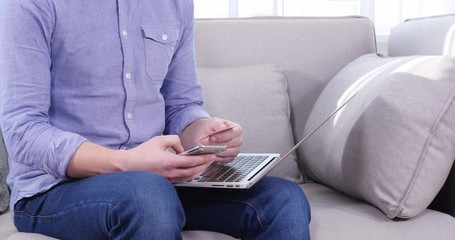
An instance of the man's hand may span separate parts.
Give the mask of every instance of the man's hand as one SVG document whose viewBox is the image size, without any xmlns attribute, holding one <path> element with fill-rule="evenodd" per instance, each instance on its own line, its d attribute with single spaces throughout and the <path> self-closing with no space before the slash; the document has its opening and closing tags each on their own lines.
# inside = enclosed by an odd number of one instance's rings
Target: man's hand
<svg viewBox="0 0 455 240">
<path fill-rule="evenodd" d="M 185 156 L 177 155 L 169 151 L 168 148 L 172 148 L 177 153 L 184 151 L 179 138 L 180 137 L 173 135 L 167 136 L 158 136 L 153 138 L 134 148 L 126 151 L 128 152 L 126 161 L 125 170 L 132 171 L 136 170 L 141 171 L 150 171 L 163 176 L 172 182 L 176 182 L 189 181 L 194 179 L 210 165 L 215 159 L 215 155 L 211 154 L 207 154 L 190 156 Z"/>
<path fill-rule="evenodd" d="M 178 153 L 183 151 L 179 136 L 158 136 L 153 138 L 130 150 L 114 150 L 89 142 L 84 142 L 76 152 L 70 161 L 67 170 L 67 176 L 77 178 L 82 178 L 104 173 L 123 171 L 148 171 L 160 174 L 172 182 L 190 181 L 194 179 L 210 165 L 216 158 L 215 154 L 210 154 L 187 156 L 176 155 L 168 150 L 170 148 Z"/>
<path fill-rule="evenodd" d="M 233 160 L 237 156 L 240 151 L 240 147 L 243 142 L 242 133 L 242 128 L 236 123 L 227 120 L 216 118 L 211 118 L 209 119 L 198 119 L 185 128 L 180 137 L 181 137 L 183 146 L 187 149 L 199 144 L 208 144 L 227 145 L 228 149 L 221 153 L 217 154 L 216 162 L 228 162 Z"/>
</svg>

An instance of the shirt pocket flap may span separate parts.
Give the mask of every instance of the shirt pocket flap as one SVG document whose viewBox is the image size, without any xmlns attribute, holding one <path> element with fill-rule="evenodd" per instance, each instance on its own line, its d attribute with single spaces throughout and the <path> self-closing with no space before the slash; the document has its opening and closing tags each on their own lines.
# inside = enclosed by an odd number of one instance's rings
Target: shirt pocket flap
<svg viewBox="0 0 455 240">
<path fill-rule="evenodd" d="M 175 27 L 150 26 L 143 26 L 141 27 L 145 38 L 151 39 L 157 42 L 158 42 L 166 44 L 167 43 L 171 43 L 177 41 L 179 37 L 179 29 Z"/>
</svg>

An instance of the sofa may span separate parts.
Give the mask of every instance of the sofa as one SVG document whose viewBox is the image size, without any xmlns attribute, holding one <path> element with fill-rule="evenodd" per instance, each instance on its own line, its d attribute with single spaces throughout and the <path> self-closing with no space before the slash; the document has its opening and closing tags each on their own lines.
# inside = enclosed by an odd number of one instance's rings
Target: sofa
<svg viewBox="0 0 455 240">
<path fill-rule="evenodd" d="M 340 17 L 266 17 L 235 19 L 198 19 L 195 26 L 195 44 L 199 76 L 203 89 L 206 108 L 210 114 L 240 122 L 244 131 L 244 145 L 241 152 L 271 152 L 284 154 L 332 113 L 335 108 L 346 103 L 344 107 L 332 117 L 294 152 L 280 162 L 269 174 L 287 179 L 300 185 L 309 200 L 312 214 L 310 228 L 312 239 L 320 240 L 409 239 L 455 239 L 455 196 L 454 192 L 455 172 L 452 167 L 455 156 L 455 143 L 452 124 L 455 110 L 453 105 L 455 67 L 452 56 L 455 51 L 455 15 L 406 20 L 391 31 L 387 56 L 377 54 L 374 24 L 367 18 L 358 16 Z M 9 213 L 5 212 L 0 217 L 0 239 L 52 239 L 41 235 L 16 232 Z M 183 239 L 234 239 L 220 233 L 201 231 L 183 231 Z M 3 155 L 3 180 L 6 167 Z"/>
</svg>

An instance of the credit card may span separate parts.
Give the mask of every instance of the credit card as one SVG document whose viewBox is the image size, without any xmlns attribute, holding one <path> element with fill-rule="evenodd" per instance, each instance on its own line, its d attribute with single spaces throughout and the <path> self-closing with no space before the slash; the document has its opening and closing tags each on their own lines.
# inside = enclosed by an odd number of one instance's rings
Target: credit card
<svg viewBox="0 0 455 240">
<path fill-rule="evenodd" d="M 235 126 L 232 126 L 218 130 L 212 132 L 204 136 L 199 139 L 200 140 L 207 138 L 220 133 L 223 132 L 224 132 L 233 128 Z"/>
</svg>

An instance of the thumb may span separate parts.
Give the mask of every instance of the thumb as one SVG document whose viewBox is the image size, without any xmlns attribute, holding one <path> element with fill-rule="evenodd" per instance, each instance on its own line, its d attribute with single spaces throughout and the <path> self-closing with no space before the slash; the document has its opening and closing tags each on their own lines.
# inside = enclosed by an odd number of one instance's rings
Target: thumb
<svg viewBox="0 0 455 240">
<path fill-rule="evenodd" d="M 169 148 L 173 149 L 175 152 L 179 153 L 184 151 L 184 149 L 181 143 L 180 138 L 176 135 L 166 135 L 168 136 L 163 136 L 163 147 L 167 148 L 165 149 Z"/>
</svg>

